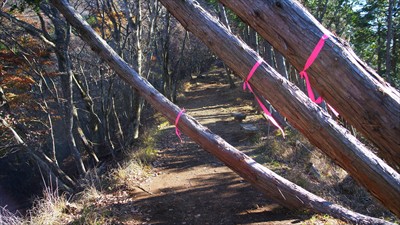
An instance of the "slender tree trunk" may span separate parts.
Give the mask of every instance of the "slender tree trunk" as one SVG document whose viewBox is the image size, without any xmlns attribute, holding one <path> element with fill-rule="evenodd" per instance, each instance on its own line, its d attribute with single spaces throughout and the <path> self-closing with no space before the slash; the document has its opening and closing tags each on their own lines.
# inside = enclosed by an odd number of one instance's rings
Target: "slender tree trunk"
<svg viewBox="0 0 400 225">
<path fill-rule="evenodd" d="M 377 45 L 376 49 L 377 59 L 377 69 L 378 73 L 381 73 L 383 71 L 382 68 L 383 63 L 382 56 L 382 45 L 383 47 L 382 40 L 382 27 L 380 23 L 378 23 L 377 34 Z"/>
<path fill-rule="evenodd" d="M 184 58 L 184 52 L 186 44 L 186 41 L 188 36 L 188 32 L 185 32 L 185 34 L 184 38 L 182 42 L 182 45 L 180 50 L 179 59 L 175 68 L 173 80 L 172 95 L 172 100 L 175 104 L 177 101 L 177 95 L 178 83 L 180 80 L 182 76 L 181 66 Z"/>
<path fill-rule="evenodd" d="M 112 92 L 114 84 L 114 81 L 115 77 L 114 77 L 110 79 L 108 88 L 107 92 L 108 93 L 102 97 L 106 99 L 105 104 L 104 114 L 105 130 L 105 138 L 111 154 L 114 160 L 116 158 L 115 151 L 115 146 L 113 142 L 112 133 L 113 133 L 111 125 L 111 119 L 110 115 L 112 110 Z"/>
<path fill-rule="evenodd" d="M 273 54 L 273 49 L 271 45 L 266 41 L 264 41 L 264 52 L 263 57 L 266 62 L 273 67 L 275 64 L 274 65 Z"/>
<path fill-rule="evenodd" d="M 400 199 L 400 175 L 371 153 L 359 142 L 347 134 L 345 130 L 332 121 L 330 117 L 314 104 L 296 88 L 279 75 L 271 68 L 263 64 L 250 82 L 253 87 L 261 93 L 266 89 L 274 93 L 272 98 L 274 103 L 283 111 L 293 118 L 294 114 L 300 129 L 306 134 L 318 145 L 334 155 L 334 159 L 340 161 L 340 165 L 347 169 L 391 210 L 400 215 L 400 211 L 396 204 Z M 359 214 L 350 216 L 344 209 L 315 196 L 266 169 L 244 154 L 240 152 L 204 127 L 185 113 L 181 118 L 177 128 L 192 138 L 205 149 L 213 154 L 231 168 L 265 193 L 283 205 L 289 207 L 305 207 L 359 223 L 372 223 L 370 219 L 363 219 Z M 216 21 L 197 4 L 187 1 L 161 0 L 160 2 L 179 20 L 185 21 L 185 26 L 190 26 L 195 33 L 203 33 L 199 37 L 207 36 L 206 43 L 218 53 L 217 48 L 223 47 L 224 54 L 220 54 L 231 67 L 239 72 L 240 76 L 245 77 L 259 56 L 243 43 L 220 27 Z M 66 1 L 60 0 L 49 0 L 53 5 L 58 8 L 86 42 L 118 73 L 120 77 L 140 92 L 155 109 L 163 113 L 170 122 L 174 122 L 181 108 L 174 105 L 124 62 L 117 54 L 107 47 L 105 43 L 72 9 Z M 286 104 L 279 103 L 280 101 L 290 99 Z M 315 139 L 314 135 L 320 137 Z"/>
<path fill-rule="evenodd" d="M 248 45 L 258 53 L 259 52 L 258 47 L 258 43 L 257 39 L 258 39 L 257 37 L 258 35 L 254 29 L 249 26 L 248 25 L 247 31 L 248 29 Z"/>
<path fill-rule="evenodd" d="M 288 79 L 288 74 L 286 66 L 284 57 L 277 51 L 273 52 L 275 53 L 276 66 L 276 70 L 284 77 L 287 79 Z"/>
<path fill-rule="evenodd" d="M 134 97 L 135 95 L 134 106 L 135 117 L 134 120 L 134 130 L 133 137 L 135 140 L 139 138 L 141 121 L 141 116 L 143 104 L 144 103 L 143 99 L 140 95 L 139 92 L 135 91 Z"/>
<path fill-rule="evenodd" d="M 109 137 L 109 131 L 110 133 L 109 127 L 108 110 L 109 106 L 109 102 L 107 98 L 106 87 L 107 84 L 105 76 L 105 67 L 100 65 L 99 70 L 99 75 L 101 79 L 100 82 L 101 96 L 101 117 L 103 121 L 101 130 L 100 137 L 102 137 L 101 142 L 102 146 L 105 146 L 106 148 L 115 159 L 114 148 L 112 142 Z"/>
<path fill-rule="evenodd" d="M 398 46 L 398 45 L 400 41 L 400 21 L 398 25 L 399 29 L 393 33 L 393 38 L 392 57 L 392 75 L 393 73 L 396 77 L 396 73 L 399 79 L 400 79 L 399 69 L 398 69 L 400 66 L 400 60 L 399 56 L 397 52 L 399 47 Z M 399 6 L 399 14 L 400 12 L 400 4 Z M 398 86 L 397 86 L 398 88 L 400 87 Z M 400 3 L 400 0 L 399 1 Z"/>
<path fill-rule="evenodd" d="M 142 5 L 142 0 L 137 0 L 136 19 L 136 44 L 138 57 L 137 58 L 138 72 L 142 77 L 144 72 L 143 67 L 143 62 L 144 58 L 143 51 L 143 47 L 141 43 L 142 35 L 142 10 L 141 3 Z M 134 116 L 133 127 L 133 139 L 135 140 L 139 138 L 140 130 L 141 116 L 142 108 L 141 108 L 143 104 L 142 103 L 143 101 L 141 97 L 138 92 L 134 90 L 135 94 L 133 95 L 135 96 L 134 101 L 135 101 L 133 105 L 134 106 L 133 110 L 135 117 Z"/>
<path fill-rule="evenodd" d="M 74 117 L 74 121 L 76 129 L 83 144 L 83 145 L 87 152 L 92 159 L 95 166 L 99 161 L 97 156 L 93 150 L 93 146 L 92 145 L 89 141 L 84 132 L 80 122 L 78 112 L 76 108 L 74 108 L 73 113 Z"/>
<path fill-rule="evenodd" d="M 78 75 L 73 77 L 75 84 L 80 92 L 82 98 L 85 104 L 86 109 L 89 113 L 89 135 L 92 143 L 93 143 L 92 147 L 93 149 L 92 150 L 95 154 L 99 152 L 99 146 L 101 138 L 100 132 L 101 126 L 101 121 L 99 117 L 96 113 L 94 107 L 94 102 L 89 92 L 89 88 L 87 86 L 86 90 L 85 90 L 81 80 Z M 80 65 L 81 72 L 83 77 L 85 77 L 85 74 L 83 69 Z M 97 156 L 93 158 L 96 161 Z"/>
<path fill-rule="evenodd" d="M 292 0 L 266 2 L 251 0 L 220 0 L 224 5 L 232 10 L 243 20 L 249 24 L 274 46 L 299 72 L 303 69 L 306 61 L 323 34 L 328 34 L 332 37 L 327 40 L 323 49 L 316 60 L 308 71 L 313 88 L 352 125 L 379 148 L 379 154 L 392 166 L 400 172 L 400 122 L 399 118 L 400 112 L 400 93 L 394 88 L 388 85 L 380 76 L 357 57 L 351 49 L 323 27 L 297 2 Z"/>
<path fill-rule="evenodd" d="M 71 69 L 70 60 L 67 51 L 67 43 L 63 43 L 63 46 L 59 46 L 58 50 L 56 52 L 60 72 L 63 72 L 62 78 L 64 97 L 66 101 L 65 104 L 65 121 L 66 131 L 65 129 L 66 135 L 66 140 L 73 156 L 74 156 L 78 171 L 80 175 L 83 175 L 86 171 L 84 164 L 82 160 L 81 155 L 76 145 L 75 139 L 73 135 L 73 126 L 74 122 L 73 115 L 73 107 L 74 109 L 73 103 L 72 80 L 73 74 Z M 56 46 L 60 43 L 56 42 Z"/>
<path fill-rule="evenodd" d="M 43 93 L 42 87 L 40 87 L 42 95 L 42 98 L 44 106 L 42 106 L 44 111 L 46 112 L 49 124 L 50 138 L 51 142 L 50 153 L 50 157 L 55 163 L 58 167 L 58 161 L 56 155 L 56 146 L 55 141 L 53 124 L 51 112 Z"/>
<path fill-rule="evenodd" d="M 171 75 L 169 71 L 169 54 L 170 34 L 170 14 L 166 11 L 167 15 L 165 17 L 163 35 L 162 51 L 162 55 L 163 63 L 162 61 L 163 73 L 163 94 L 168 97 L 167 98 L 171 99 L 172 94 L 171 91 L 171 86 L 172 82 L 171 79 Z"/>
<path fill-rule="evenodd" d="M 68 89 L 64 92 L 68 95 L 64 97 L 67 99 L 66 106 L 66 123 L 67 131 L 66 129 L 67 135 L 67 141 L 71 151 L 75 159 L 79 174 L 82 175 L 86 173 L 86 170 L 80 153 L 77 147 L 74 136 L 73 135 L 74 121 L 73 112 L 74 108 L 72 86 L 72 75 L 73 77 L 72 71 L 70 67 L 70 65 L 66 66 L 68 68 L 66 72 L 67 72 L 66 82 L 64 84 L 64 88 Z M 70 63 L 68 53 L 65 52 L 67 61 L 68 65 Z"/>
<path fill-rule="evenodd" d="M 31 150 L 28 150 L 30 155 L 40 164 L 42 168 L 46 168 L 46 171 L 50 172 L 50 174 L 54 174 L 53 176 L 59 179 L 59 180 L 63 182 L 61 183 L 62 187 L 64 187 L 67 192 L 72 193 L 73 193 L 73 189 L 74 190 L 80 189 L 79 188 L 78 184 L 74 181 L 66 174 L 65 174 L 63 170 L 61 170 L 59 166 L 42 152 L 39 151 L 35 152 Z"/>
<path fill-rule="evenodd" d="M 385 74 L 386 78 L 389 83 L 393 84 L 391 73 L 392 70 L 391 65 L 392 60 L 391 53 L 392 44 L 393 32 L 392 19 L 393 21 L 393 10 L 394 0 L 388 0 L 389 2 L 387 20 L 387 27 L 386 46 L 386 53 L 385 58 L 386 70 Z"/>
<path fill-rule="evenodd" d="M 113 96 L 111 99 L 112 112 L 115 119 L 115 124 L 117 131 L 117 137 L 119 140 L 121 149 L 122 148 L 124 148 L 124 144 L 122 143 L 126 143 L 125 142 L 124 138 L 125 140 L 124 134 L 120 120 L 118 116 L 115 104 L 115 99 Z"/>
<path fill-rule="evenodd" d="M 58 66 L 58 70 L 62 73 L 61 80 L 63 93 L 65 101 L 64 106 L 65 110 L 64 115 L 65 127 L 66 127 L 65 131 L 66 141 L 71 152 L 74 157 L 77 168 L 80 175 L 83 175 L 86 171 L 81 155 L 76 145 L 75 140 L 73 134 L 73 107 L 73 94 L 72 81 L 73 73 L 72 69 L 71 60 L 69 56 L 68 51 L 70 40 L 71 29 L 69 25 L 65 24 L 62 20 L 61 15 L 57 12 L 55 8 L 45 5 L 41 5 L 41 10 L 48 15 L 54 25 L 54 34 L 55 54 L 57 58 Z"/>
<path fill-rule="evenodd" d="M 231 32 L 231 30 L 225 8 L 224 7 L 222 4 L 218 3 L 219 16 L 221 20 L 228 30 L 229 31 Z M 223 62 L 227 78 L 231 89 L 234 89 L 236 86 L 231 76 L 231 74 L 227 66 Z"/>
<path fill-rule="evenodd" d="M 318 3 L 318 18 L 317 18 L 319 22 L 322 22 L 324 18 L 325 14 L 327 10 L 328 2 L 328 0 L 319 0 Z"/>
</svg>

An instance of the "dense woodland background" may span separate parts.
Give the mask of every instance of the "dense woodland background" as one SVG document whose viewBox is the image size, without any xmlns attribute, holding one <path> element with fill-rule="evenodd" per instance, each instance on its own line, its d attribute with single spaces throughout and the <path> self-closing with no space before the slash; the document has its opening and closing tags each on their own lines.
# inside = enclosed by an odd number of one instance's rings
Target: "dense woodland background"
<svg viewBox="0 0 400 225">
<path fill-rule="evenodd" d="M 0 13 L 0 193 L 0 206 L 8 205 L 13 210 L 22 206 L 10 204 L 38 194 L 44 185 L 57 185 L 66 193 L 73 193 L 81 189 L 79 179 L 84 177 L 87 171 L 99 165 L 105 159 L 115 158 L 118 153 L 136 145 L 141 137 L 143 124 L 149 121 L 151 110 L 138 94 L 120 80 L 112 70 L 81 41 L 59 13 L 51 5 L 38 1 L 3 1 Z M 214 66 L 222 67 L 227 71 L 226 82 L 234 86 L 230 70 L 199 41 L 189 33 L 188 34 L 157 0 L 93 0 L 81 1 L 70 1 L 86 20 L 120 56 L 167 97 L 176 102 L 183 81 L 200 76 Z M 324 26 L 346 41 L 364 61 L 395 87 L 400 88 L 400 1 L 392 0 L 318 0 L 301 2 Z M 200 2 L 235 34 L 239 36 L 262 55 L 266 61 L 305 91 L 305 86 L 297 71 L 276 51 L 252 29 L 216 1 Z M 353 133 L 357 132 L 349 126 Z"/>
</svg>

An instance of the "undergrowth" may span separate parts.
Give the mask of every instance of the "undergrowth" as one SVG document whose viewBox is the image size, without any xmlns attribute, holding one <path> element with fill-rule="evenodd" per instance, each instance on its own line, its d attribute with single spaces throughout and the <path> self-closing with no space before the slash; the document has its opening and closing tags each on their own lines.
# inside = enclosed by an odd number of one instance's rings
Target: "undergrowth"
<svg viewBox="0 0 400 225">
<path fill-rule="evenodd" d="M 139 148 L 135 151 L 128 152 L 124 153 L 124 160 L 120 163 L 116 169 L 112 169 L 110 178 L 113 188 L 117 188 L 119 186 L 123 186 L 129 189 L 134 187 L 147 178 L 151 175 L 152 169 L 151 164 L 157 157 L 158 152 L 156 146 L 156 142 L 155 138 L 159 132 L 159 128 L 155 128 L 149 130 L 143 134 Z"/>
<path fill-rule="evenodd" d="M 0 225 L 7 225 L 12 224 L 10 225 L 17 224 L 22 224 L 23 220 L 22 218 L 12 213 L 5 207 L 0 207 Z"/>
<path fill-rule="evenodd" d="M 0 225 L 55 225 L 62 224 L 79 225 L 83 224 L 88 225 L 95 225 L 114 224 L 118 219 L 114 218 L 112 210 L 108 207 L 103 206 L 108 204 L 104 201 L 104 195 L 110 194 L 121 189 L 129 190 L 134 188 L 151 175 L 152 169 L 150 165 L 157 157 L 156 141 L 155 138 L 158 134 L 158 128 L 146 130 L 140 142 L 133 150 L 123 152 L 121 156 L 122 160 L 118 161 L 115 166 L 109 165 L 105 165 L 88 171 L 85 178 L 81 179 L 80 183 L 84 190 L 70 198 L 68 198 L 57 190 L 50 187 L 46 187 L 41 198 L 35 200 L 34 205 L 27 213 L 25 217 L 15 215 L 7 210 L 6 208 L 0 207 Z M 101 170 L 107 171 L 100 175 Z"/>
<path fill-rule="evenodd" d="M 50 187 L 45 187 L 43 194 L 43 198 L 36 199 L 33 207 L 28 212 L 28 216 L 26 220 L 21 224 L 38 224 L 49 225 L 64 224 L 68 218 L 66 212 L 67 204 L 67 200 L 64 195 L 60 195 L 58 190 Z"/>
<path fill-rule="evenodd" d="M 159 126 L 145 132 L 142 136 L 140 144 L 133 150 L 122 153 L 122 160 L 106 169 L 107 173 L 100 173 L 100 168 L 89 171 L 81 182 L 85 189 L 71 198 L 59 194 L 59 190 L 45 189 L 43 198 L 36 200 L 34 205 L 25 218 L 13 214 L 4 208 L 0 208 L 0 225 L 5 225 L 68 224 L 73 225 L 84 224 L 88 225 L 113 224 L 118 221 L 118 217 L 103 196 L 112 195 L 119 191 L 129 191 L 137 187 L 152 174 L 151 164 L 157 157 L 157 138 L 160 134 L 158 131 L 169 124 L 164 120 L 158 120 Z M 326 156 L 313 146 L 300 134 L 296 131 L 287 128 L 285 140 L 278 134 L 264 137 L 260 135 L 252 137 L 250 141 L 256 148 L 250 155 L 258 162 L 289 180 L 301 186 L 309 191 L 330 201 L 344 206 L 358 212 L 392 221 L 397 221 L 393 215 L 386 210 L 361 187 L 354 182 L 343 169 L 336 165 Z M 331 217 L 317 214 L 310 219 L 303 221 L 303 224 L 331 224 Z"/>
<path fill-rule="evenodd" d="M 315 194 L 324 198 L 329 201 L 349 208 L 357 212 L 392 221 L 397 221 L 396 217 L 389 212 L 364 189 L 355 182 L 347 173 L 347 172 L 337 165 L 327 156 L 307 141 L 305 137 L 295 130 L 287 129 L 285 139 L 275 136 L 269 136 L 258 140 L 256 144 L 257 148 L 252 155 L 256 161 L 296 184 Z M 318 217 L 319 221 L 322 218 Z"/>
</svg>

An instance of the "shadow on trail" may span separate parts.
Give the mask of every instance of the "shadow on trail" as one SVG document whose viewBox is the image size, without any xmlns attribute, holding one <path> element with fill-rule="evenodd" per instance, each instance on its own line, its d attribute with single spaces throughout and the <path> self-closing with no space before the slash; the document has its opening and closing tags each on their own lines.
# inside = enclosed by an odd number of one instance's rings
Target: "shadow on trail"
<svg viewBox="0 0 400 225">
<path fill-rule="evenodd" d="M 274 203 L 225 166 L 213 156 L 201 148 L 187 137 L 183 137 L 184 142 L 180 143 L 174 135 L 174 129 L 170 128 L 162 131 L 160 137 L 165 139 L 164 145 L 169 145 L 161 154 L 160 160 L 157 164 L 157 168 L 168 174 L 174 174 L 177 176 L 187 176 L 186 180 L 175 181 L 173 177 L 168 177 L 172 180 L 166 182 L 166 186 L 158 189 L 157 193 L 148 194 L 137 189 L 136 193 L 139 197 L 135 202 L 129 203 L 139 208 L 145 216 L 144 224 L 255 224 L 265 224 L 270 221 L 273 224 L 280 224 L 297 223 L 309 218 L 303 214 L 297 214 Z M 178 185 L 172 185 L 176 182 L 182 182 Z"/>
<path fill-rule="evenodd" d="M 183 143 L 176 137 L 174 127 L 170 126 L 158 134 L 159 159 L 152 164 L 160 174 L 134 191 L 135 200 L 115 207 L 120 207 L 124 208 L 132 206 L 137 208 L 139 213 L 142 224 L 284 224 L 297 223 L 305 219 L 305 214 L 296 214 L 272 202 L 213 156 L 201 148 L 182 133 Z M 254 144 L 248 140 L 249 136 L 241 130 L 239 122 L 235 121 L 231 115 L 232 111 L 237 110 L 251 113 L 245 101 L 249 101 L 246 96 L 236 90 L 229 90 L 226 85 L 211 83 L 213 84 L 197 84 L 190 91 L 186 93 L 181 105 L 186 109 L 188 114 L 192 116 L 215 133 L 237 148 L 252 152 Z M 256 122 L 253 117 L 252 122 Z"/>
<path fill-rule="evenodd" d="M 287 224 L 289 219 L 291 223 L 305 219 L 294 216 L 290 211 L 268 201 L 251 187 L 231 175 L 231 173 L 223 173 L 208 177 L 198 177 L 196 182 L 200 182 L 204 184 L 194 187 L 182 187 L 175 189 L 168 188 L 162 189 L 163 193 L 155 196 L 148 196 L 147 198 L 134 202 L 134 205 L 139 206 L 142 212 L 145 212 L 147 220 L 152 224 L 249 224 L 257 222 L 264 222 L 273 221 L 277 225 L 281 220 L 282 224 Z M 189 180 L 188 186 L 191 181 Z"/>
</svg>

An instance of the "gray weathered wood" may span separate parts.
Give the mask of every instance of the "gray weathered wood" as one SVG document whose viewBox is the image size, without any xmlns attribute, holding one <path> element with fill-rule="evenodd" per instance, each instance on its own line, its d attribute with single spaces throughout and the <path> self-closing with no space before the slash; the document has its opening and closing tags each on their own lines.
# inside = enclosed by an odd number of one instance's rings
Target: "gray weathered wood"
<svg viewBox="0 0 400 225">
<path fill-rule="evenodd" d="M 220 160 L 237 173 L 257 187 L 265 194 L 284 206 L 291 208 L 305 207 L 317 212 L 325 213 L 341 219 L 355 223 L 370 224 L 383 224 L 387 223 L 386 221 L 370 217 L 355 213 L 335 204 L 329 202 L 309 192 L 274 173 L 256 162 L 252 159 L 225 142 L 222 138 L 212 133 L 187 114 L 183 114 L 178 125 L 179 129 Z M 50 0 L 50 3 L 54 5 L 65 17 L 69 23 L 73 26 L 87 44 L 104 60 L 115 70 L 120 77 L 136 90 L 157 110 L 162 113 L 170 122 L 174 122 L 176 117 L 181 110 L 175 105 L 148 83 L 145 79 L 141 77 L 109 47 L 73 9 L 65 0 Z"/>
<path fill-rule="evenodd" d="M 307 71 L 314 89 L 348 121 L 379 148 L 378 154 L 386 160 L 391 166 L 400 172 L 400 95 L 398 91 L 387 83 L 377 74 L 358 58 L 347 44 L 334 37 L 332 33 L 327 30 L 295 0 L 234 0 L 221 0 L 219 1 L 232 10 L 240 17 L 251 26 L 264 38 L 287 58 L 293 66 L 300 71 L 304 68 L 305 63 L 313 49 L 323 34 L 330 34 L 333 38 L 328 39 L 318 58 Z"/>
<path fill-rule="evenodd" d="M 374 196 L 381 201 L 384 205 L 398 216 L 400 216 L 400 208 L 398 204 L 400 200 L 400 175 L 375 155 L 346 130 L 331 118 L 329 114 L 325 112 L 315 104 L 299 89 L 283 77 L 267 64 L 263 63 L 254 74 L 250 82 L 255 91 L 265 98 L 283 115 L 288 119 L 290 123 L 306 136 L 312 144 L 318 147 L 343 168 L 356 180 L 366 188 Z M 233 35 L 213 17 L 194 1 L 159 0 L 183 25 L 201 40 L 238 75 L 245 79 L 253 66 L 260 56 L 239 39 Z"/>
</svg>

